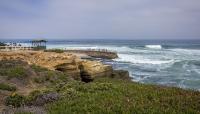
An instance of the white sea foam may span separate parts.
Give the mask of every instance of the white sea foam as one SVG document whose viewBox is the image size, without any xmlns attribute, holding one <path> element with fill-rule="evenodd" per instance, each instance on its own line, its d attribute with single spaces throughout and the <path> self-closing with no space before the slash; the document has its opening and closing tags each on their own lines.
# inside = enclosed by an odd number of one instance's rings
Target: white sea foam
<svg viewBox="0 0 200 114">
<path fill-rule="evenodd" d="M 117 46 L 112 46 L 98 45 L 77 45 L 79 44 L 73 45 L 74 44 L 70 45 L 48 45 L 47 48 L 50 49 L 54 48 L 65 49 L 80 49 L 84 50 L 89 49 L 105 49 L 118 52 L 135 52 L 136 50 L 126 46 L 121 46 L 123 47 Z"/>
<path fill-rule="evenodd" d="M 81 49 L 83 50 L 90 49 L 99 49 L 98 46 L 84 45 L 49 45 L 48 44 L 47 49 L 59 48 L 57 49 L 75 49 L 73 50 L 77 49 Z"/>
<path fill-rule="evenodd" d="M 116 46 L 106 46 L 96 45 L 98 46 L 92 45 L 58 45 L 54 46 L 50 46 L 47 48 L 56 48 L 73 49 L 84 49 L 82 50 L 87 49 L 106 49 L 114 51 L 117 51 L 118 53 L 119 58 L 114 60 L 117 60 L 115 61 L 125 62 L 129 62 L 135 64 L 152 64 L 156 65 L 163 64 L 171 63 L 174 61 L 172 60 L 162 60 L 156 59 L 158 60 L 153 60 L 148 58 L 144 58 L 147 56 L 143 56 L 139 55 L 141 56 L 138 55 L 128 54 L 130 52 L 134 52 L 138 53 L 136 52 L 145 53 L 151 53 L 151 51 L 139 49 L 133 49 L 129 47 L 125 46 L 120 47 Z M 123 53 L 127 53 L 127 54 L 123 54 Z"/>
<path fill-rule="evenodd" d="M 200 68 L 198 65 L 194 64 L 196 62 L 189 62 L 194 60 L 196 61 L 200 61 L 200 50 L 198 49 L 183 48 L 179 47 L 175 48 L 171 47 L 167 48 L 163 48 L 162 45 L 130 45 L 118 45 L 111 44 L 113 45 L 95 44 L 66 44 L 62 43 L 64 44 L 53 44 L 47 45 L 47 48 L 51 48 L 72 49 L 105 49 L 117 52 L 119 57 L 118 59 L 114 59 L 114 61 L 108 61 L 108 64 L 110 64 L 114 66 L 114 68 L 127 70 L 129 71 L 133 81 L 135 81 L 143 83 L 149 82 L 166 85 L 177 86 L 184 88 L 187 87 L 196 88 L 200 86 L 195 87 L 189 84 L 187 85 L 188 80 L 184 78 L 186 78 L 190 79 L 194 77 L 198 79 L 200 79 L 198 77 L 200 74 Z M 177 80 L 177 77 L 181 78 L 185 81 L 181 82 L 179 81 L 181 80 Z"/>
<path fill-rule="evenodd" d="M 129 62 L 135 64 L 151 64 L 156 65 L 163 64 L 172 63 L 175 61 L 173 60 L 153 60 L 145 58 L 141 56 L 130 55 L 126 54 L 118 54 L 119 58 L 114 60 L 117 60 L 115 61 L 124 62 Z"/>
<path fill-rule="evenodd" d="M 146 48 L 155 49 L 162 49 L 162 46 L 160 45 L 145 45 Z"/>
<path fill-rule="evenodd" d="M 193 54 L 197 55 L 195 54 L 200 54 L 200 50 L 194 49 L 186 49 L 176 48 L 174 49 L 169 49 L 169 50 L 182 54 L 189 54 L 189 55 Z"/>
</svg>

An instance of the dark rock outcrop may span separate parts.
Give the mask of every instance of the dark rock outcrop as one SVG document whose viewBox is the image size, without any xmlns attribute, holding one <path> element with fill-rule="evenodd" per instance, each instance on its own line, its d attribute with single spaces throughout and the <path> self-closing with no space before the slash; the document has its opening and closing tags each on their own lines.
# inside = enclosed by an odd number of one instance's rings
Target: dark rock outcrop
<svg viewBox="0 0 200 114">
<path fill-rule="evenodd" d="M 108 59 L 114 59 L 118 58 L 118 56 L 116 52 L 110 52 L 105 50 L 103 51 L 89 50 L 67 50 L 64 52 L 73 53 L 77 53 L 81 54 L 79 53 L 85 54 L 91 57 L 97 58 Z"/>
<path fill-rule="evenodd" d="M 26 106 L 17 108 L 8 107 L 1 112 L 0 114 L 16 114 L 17 113 L 22 114 L 26 112 L 29 113 L 33 114 L 31 113 L 36 114 L 47 114 L 47 113 L 44 107 L 40 106 L 42 107 L 34 106 Z"/>
<path fill-rule="evenodd" d="M 58 93 L 54 92 L 53 93 L 43 94 L 38 96 L 35 101 L 34 101 L 31 103 L 35 106 L 42 106 L 48 103 L 58 100 L 60 97 L 60 95 Z"/>
<path fill-rule="evenodd" d="M 124 70 L 114 70 L 111 77 L 113 78 L 127 80 L 131 80 L 131 77 L 129 76 L 129 72 Z"/>
</svg>

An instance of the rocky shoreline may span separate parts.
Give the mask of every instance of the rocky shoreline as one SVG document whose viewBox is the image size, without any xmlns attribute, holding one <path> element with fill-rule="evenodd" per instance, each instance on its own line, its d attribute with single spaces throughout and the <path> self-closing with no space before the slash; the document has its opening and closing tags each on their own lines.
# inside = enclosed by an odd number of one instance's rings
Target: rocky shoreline
<svg viewBox="0 0 200 114">
<path fill-rule="evenodd" d="M 129 73 L 127 71 L 119 70 L 114 70 L 111 66 L 102 64 L 101 62 L 82 59 L 80 55 L 76 54 L 51 52 L 33 51 L 15 51 L 11 52 L 0 52 L 0 102 L 0 113 L 5 114 L 64 114 L 73 113 L 77 114 L 82 113 L 89 113 L 93 114 L 98 112 L 103 113 L 144 113 L 172 113 L 170 112 L 179 113 L 199 113 L 200 92 L 170 87 L 142 84 L 130 81 Z"/>
<path fill-rule="evenodd" d="M 35 81 L 40 83 L 42 77 L 44 76 L 42 75 L 49 75 L 49 71 L 45 74 L 38 74 L 33 70 L 34 68 L 33 66 L 39 66 L 39 67 L 47 69 L 54 72 L 61 72 L 65 74 L 67 78 L 71 77 L 74 80 L 85 82 L 87 83 L 99 78 L 103 77 L 112 78 L 117 78 L 125 80 L 130 80 L 129 74 L 128 71 L 119 70 L 115 70 L 109 65 L 105 65 L 102 63 L 98 61 L 94 60 L 88 60 L 80 58 L 84 55 L 82 55 L 69 53 L 68 52 L 58 53 L 54 52 L 34 51 L 10 51 L 6 52 L 1 52 L 0 55 L 0 61 L 3 62 L 1 67 L 6 67 L 10 66 L 11 68 L 17 66 L 13 73 L 16 73 L 12 76 L 17 77 L 14 75 L 18 75 L 21 77 L 20 75 L 24 75 L 30 78 L 26 79 L 11 78 L 11 80 L 3 77 L 0 77 L 0 83 L 7 83 L 15 86 L 19 90 L 15 91 L 19 94 L 24 95 L 29 95 L 32 91 L 36 89 L 38 85 L 33 84 L 32 80 L 33 80 L 37 79 L 38 75 L 40 76 L 39 81 Z M 33 108 L 27 107 L 22 108 L 22 107 L 15 109 L 8 107 L 6 109 L 4 112 L 7 111 L 8 113 L 12 113 L 18 110 L 28 110 Z M 7 98 L 11 93 L 9 92 L 5 94 L 3 94 L 4 92 L 0 91 L 0 96 L 2 93 L 2 100 L 6 103 L 5 98 Z M 45 97 L 45 99 L 41 100 L 35 100 L 36 104 L 42 101 L 47 102 L 47 101 L 52 98 Z M 25 70 L 25 74 L 17 68 L 19 67 Z M 4 109 L 6 108 L 1 108 L 5 104 L 1 104 L 0 109 Z M 46 84 L 42 84 L 41 87 L 42 87 Z M 44 111 L 38 110 L 42 113 Z M 49 96 L 52 97 L 51 93 Z M 31 107 L 35 107 L 33 106 L 31 105 Z M 38 109 L 37 107 L 34 108 Z M 4 71 L 1 69 L 4 72 L 6 69 Z M 7 70 L 5 73 L 6 74 Z"/>
<path fill-rule="evenodd" d="M 98 61 L 92 61 L 83 59 L 82 60 L 80 56 L 66 52 L 62 53 L 51 52 L 35 51 L 16 51 L 18 52 L 12 51 L 14 52 L 1 52 L 0 55 L 0 60 L 21 60 L 26 62 L 29 64 L 33 64 L 52 70 L 56 70 L 64 72 L 70 76 L 77 80 L 81 80 L 87 82 L 94 80 L 95 78 L 102 77 L 120 77 L 125 76 L 126 79 L 129 79 L 129 76 L 128 71 L 116 70 L 113 69 L 112 66 L 108 65 L 105 65 Z"/>
</svg>

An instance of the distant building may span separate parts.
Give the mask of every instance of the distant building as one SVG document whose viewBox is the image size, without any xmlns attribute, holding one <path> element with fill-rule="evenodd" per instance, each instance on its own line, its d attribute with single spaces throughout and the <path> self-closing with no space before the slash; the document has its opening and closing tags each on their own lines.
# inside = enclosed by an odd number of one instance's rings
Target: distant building
<svg viewBox="0 0 200 114">
<path fill-rule="evenodd" d="M 45 50 L 46 49 L 46 45 L 47 41 L 42 39 L 37 39 L 39 40 L 33 40 L 31 41 L 33 49 L 36 50 Z"/>
</svg>

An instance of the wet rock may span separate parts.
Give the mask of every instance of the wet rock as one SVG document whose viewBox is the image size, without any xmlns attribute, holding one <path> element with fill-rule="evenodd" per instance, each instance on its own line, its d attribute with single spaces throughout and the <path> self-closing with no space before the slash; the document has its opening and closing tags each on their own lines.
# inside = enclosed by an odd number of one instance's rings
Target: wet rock
<svg viewBox="0 0 200 114">
<path fill-rule="evenodd" d="M 105 50 L 67 50 L 64 52 L 72 53 L 76 53 L 81 54 L 79 53 L 84 54 L 85 54 L 91 57 L 97 58 L 108 59 L 114 59 L 118 58 L 118 56 L 116 52 L 113 52 Z"/>
</svg>

